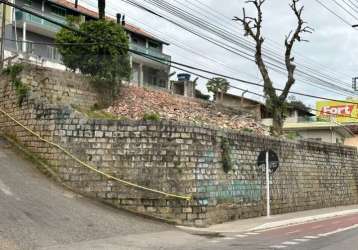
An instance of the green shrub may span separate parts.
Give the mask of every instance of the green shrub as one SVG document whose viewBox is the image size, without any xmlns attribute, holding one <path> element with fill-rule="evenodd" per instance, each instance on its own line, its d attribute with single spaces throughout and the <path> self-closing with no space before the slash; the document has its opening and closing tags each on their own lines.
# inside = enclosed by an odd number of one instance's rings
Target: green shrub
<svg viewBox="0 0 358 250">
<path fill-rule="evenodd" d="M 8 75 L 18 97 L 18 104 L 21 106 L 23 102 L 27 96 L 30 90 L 30 88 L 28 86 L 24 85 L 22 81 L 19 78 L 19 74 L 23 71 L 24 67 L 22 64 L 15 64 L 13 65 L 8 67 L 2 71 L 2 74 Z"/>
<path fill-rule="evenodd" d="M 230 154 L 231 152 L 229 140 L 227 138 L 223 138 L 222 140 L 221 147 L 222 151 L 222 155 L 223 169 L 225 173 L 229 173 L 233 168 L 233 162 L 232 162 Z"/>
<path fill-rule="evenodd" d="M 16 88 L 16 93 L 18 97 L 18 102 L 20 106 L 21 106 L 23 102 L 28 95 L 29 91 L 30 90 L 28 86 L 22 84 L 17 87 Z"/>
<path fill-rule="evenodd" d="M 23 71 L 24 67 L 22 64 L 15 64 L 13 65 L 8 67 L 2 71 L 2 74 L 9 75 L 12 80 L 17 78 L 19 74 Z"/>
<path fill-rule="evenodd" d="M 243 132 L 252 133 L 255 131 L 253 129 L 249 128 L 244 128 L 240 130 Z"/>
<path fill-rule="evenodd" d="M 210 100 L 210 95 L 206 95 L 201 92 L 201 91 L 196 89 L 195 92 L 195 97 L 199 99 L 206 100 L 206 101 Z"/>
<path fill-rule="evenodd" d="M 56 42 L 61 44 L 59 48 L 63 61 L 66 66 L 74 71 L 78 70 L 82 73 L 93 77 L 92 83 L 96 89 L 107 101 L 106 105 L 112 102 L 114 98 L 118 93 L 121 81 L 130 79 L 131 70 L 128 51 L 129 45 L 128 37 L 123 27 L 111 21 L 103 20 L 85 22 L 79 25 L 80 34 L 66 29 L 63 29 L 56 34 Z M 75 46 L 70 44 L 85 44 L 81 46 Z M 76 27 L 75 23 L 71 23 L 72 27 Z M 90 34 L 84 35 L 81 34 Z"/>
<path fill-rule="evenodd" d="M 144 114 L 143 119 L 145 121 L 160 121 L 160 119 L 161 119 L 159 114 L 157 113 L 146 113 L 148 114 Z"/>
<path fill-rule="evenodd" d="M 299 136 L 300 135 L 296 132 L 288 132 L 285 136 L 286 138 L 292 140 L 296 140 Z"/>
</svg>

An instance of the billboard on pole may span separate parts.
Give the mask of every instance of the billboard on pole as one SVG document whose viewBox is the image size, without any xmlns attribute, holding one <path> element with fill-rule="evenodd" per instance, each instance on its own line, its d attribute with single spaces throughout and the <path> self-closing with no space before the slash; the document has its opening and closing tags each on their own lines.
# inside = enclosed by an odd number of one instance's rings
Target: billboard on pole
<svg viewBox="0 0 358 250">
<path fill-rule="evenodd" d="M 324 119 L 330 119 L 331 116 L 336 122 L 343 123 L 358 123 L 358 106 L 358 100 L 352 100 L 353 103 L 337 102 L 333 101 L 321 101 L 317 102 L 316 106 L 317 112 L 317 117 Z M 352 104 L 356 102 L 357 104 Z"/>
</svg>

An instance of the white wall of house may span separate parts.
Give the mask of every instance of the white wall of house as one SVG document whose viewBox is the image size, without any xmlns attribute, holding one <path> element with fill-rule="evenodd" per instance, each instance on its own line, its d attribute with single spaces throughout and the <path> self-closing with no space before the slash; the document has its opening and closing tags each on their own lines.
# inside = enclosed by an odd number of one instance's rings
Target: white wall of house
<svg viewBox="0 0 358 250">
<path fill-rule="evenodd" d="M 343 144 L 345 140 L 345 136 L 340 134 L 334 129 L 322 129 L 318 130 L 314 129 L 316 130 L 309 130 L 297 131 L 298 135 L 303 139 L 308 140 L 312 140 L 325 142 L 330 143 L 336 143 Z"/>
<path fill-rule="evenodd" d="M 19 62 L 23 61 L 28 62 L 41 66 L 45 67 L 50 68 L 61 70 L 66 70 L 66 67 L 62 64 L 54 62 L 47 60 L 42 59 L 38 57 L 32 55 L 28 55 L 21 53 L 16 53 L 11 51 L 5 50 L 5 58 L 11 58 L 15 56 L 17 57 L 13 59 L 12 62 Z"/>
</svg>

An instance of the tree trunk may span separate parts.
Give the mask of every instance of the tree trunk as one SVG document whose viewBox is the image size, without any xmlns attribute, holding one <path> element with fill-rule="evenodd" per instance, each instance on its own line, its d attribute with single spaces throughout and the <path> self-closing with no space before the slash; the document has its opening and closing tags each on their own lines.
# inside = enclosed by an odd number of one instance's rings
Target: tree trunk
<svg viewBox="0 0 358 250">
<path fill-rule="evenodd" d="M 284 116 L 281 108 L 282 107 L 274 107 L 273 111 L 273 121 L 272 134 L 275 136 L 279 136 L 283 135 Z"/>
<path fill-rule="evenodd" d="M 222 104 L 223 102 L 224 96 L 224 92 L 222 91 L 220 91 L 221 101 Z"/>
<path fill-rule="evenodd" d="M 98 6 L 99 14 L 99 18 L 100 20 L 104 20 L 105 18 L 105 0 L 98 0 Z"/>
</svg>

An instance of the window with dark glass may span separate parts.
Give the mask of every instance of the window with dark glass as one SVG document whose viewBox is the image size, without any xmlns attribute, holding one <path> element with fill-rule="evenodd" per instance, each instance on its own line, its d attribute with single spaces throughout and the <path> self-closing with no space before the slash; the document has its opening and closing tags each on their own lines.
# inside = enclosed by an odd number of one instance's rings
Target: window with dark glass
<svg viewBox="0 0 358 250">
<path fill-rule="evenodd" d="M 53 14 L 57 14 L 56 15 L 65 17 L 66 15 L 66 10 L 67 9 L 63 8 L 53 5 L 51 5 L 51 11 Z"/>
<path fill-rule="evenodd" d="M 149 47 L 152 48 L 158 49 L 159 48 L 159 44 L 154 42 L 149 41 Z"/>
<path fill-rule="evenodd" d="M 32 5 L 32 2 L 34 1 L 30 0 L 25 0 L 24 3 L 26 5 Z"/>
</svg>

